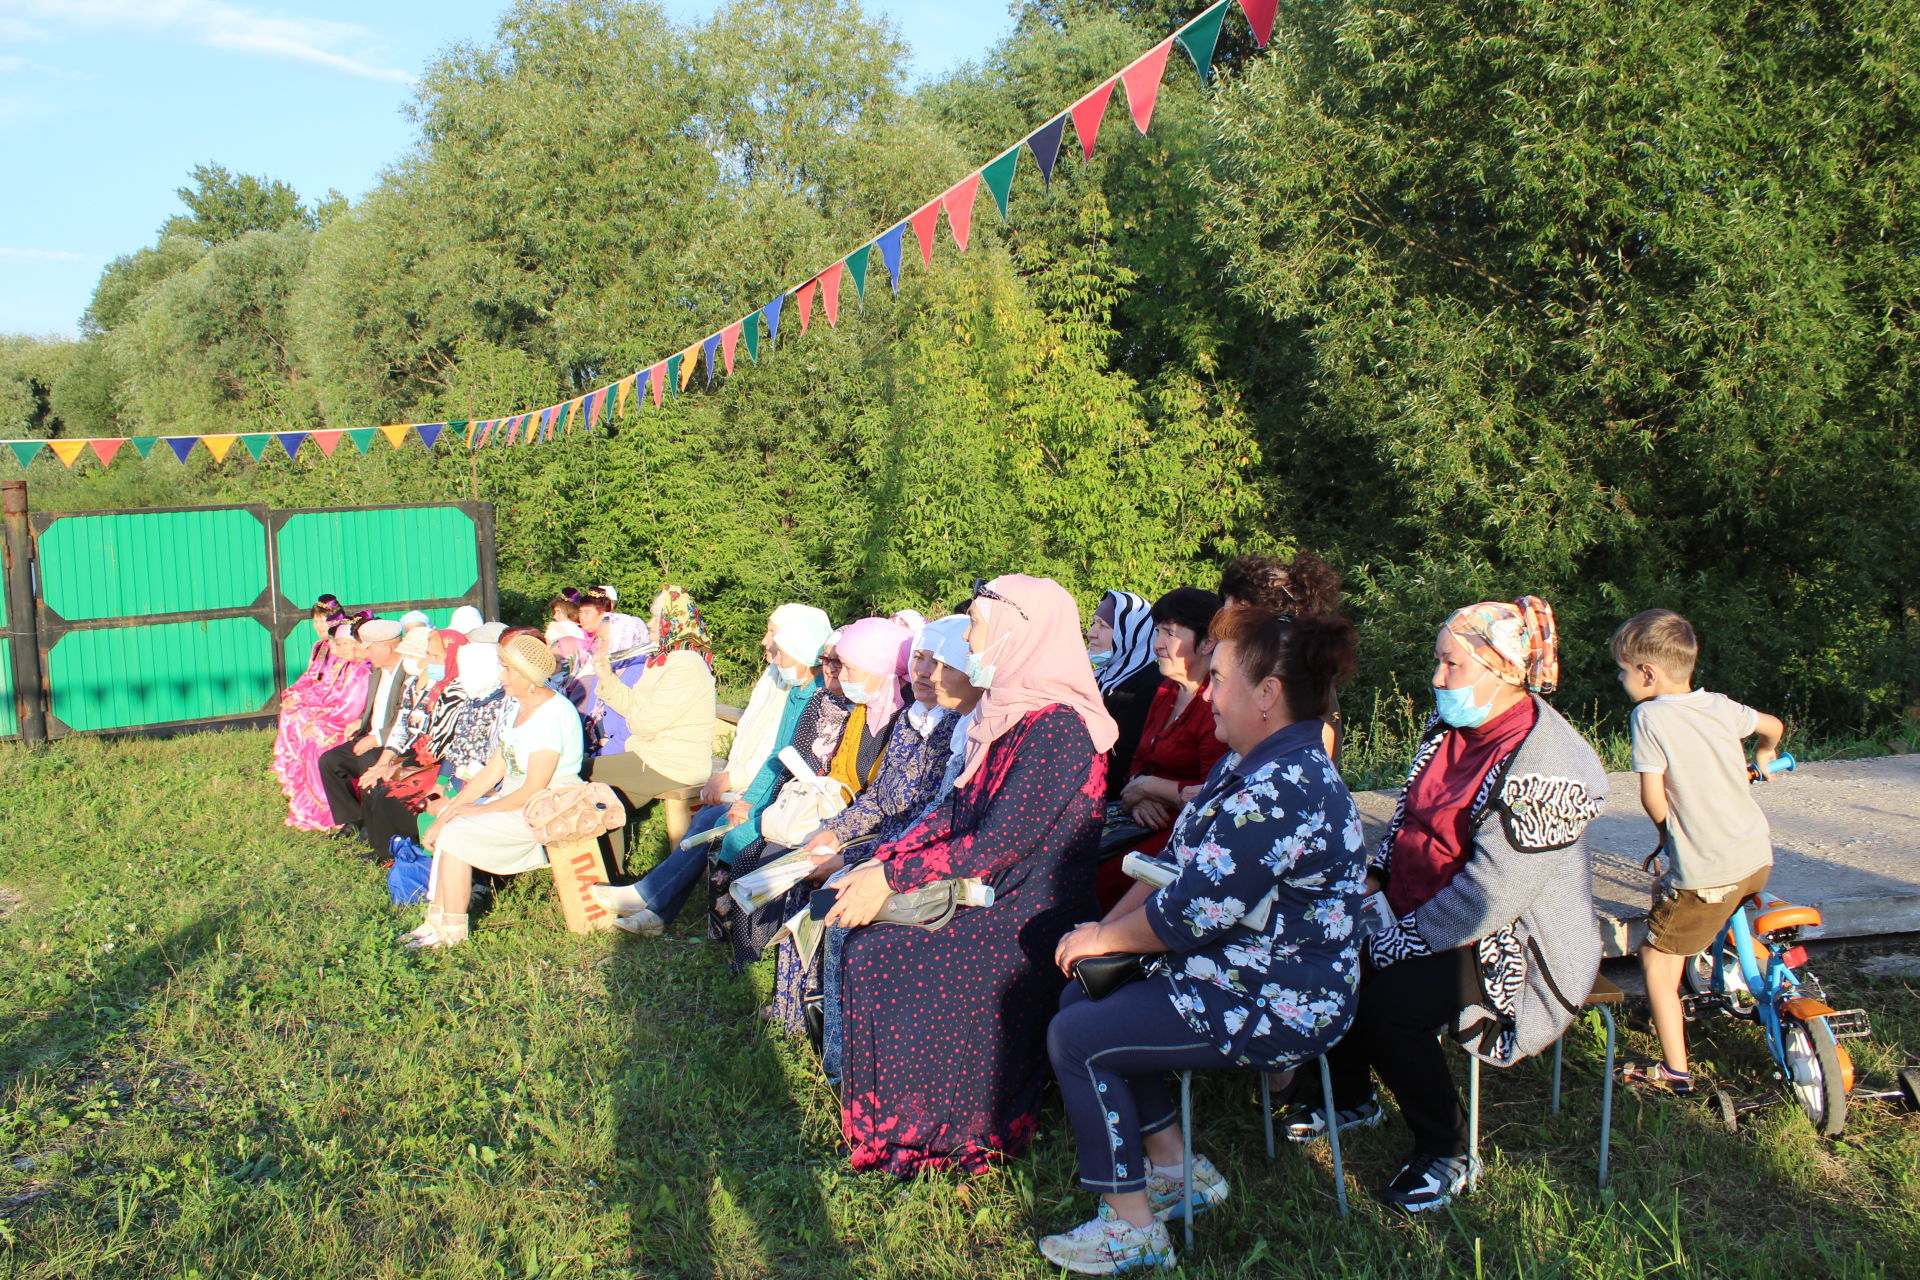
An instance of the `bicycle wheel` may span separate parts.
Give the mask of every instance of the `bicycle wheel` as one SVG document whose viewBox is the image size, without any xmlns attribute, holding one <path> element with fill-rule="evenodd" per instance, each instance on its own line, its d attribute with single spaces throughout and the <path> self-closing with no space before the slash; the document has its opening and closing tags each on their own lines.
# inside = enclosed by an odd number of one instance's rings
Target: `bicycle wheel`
<svg viewBox="0 0 1920 1280">
<path fill-rule="evenodd" d="M 1688 994 L 1699 996 L 1709 995 L 1712 990 L 1713 966 L 1711 950 L 1689 956 L 1682 970 L 1682 986 Z M 1755 1003 L 1737 963 L 1729 956 L 1729 962 L 1723 977 L 1723 992 L 1734 1012 L 1742 1014 L 1749 1012 Z"/>
<path fill-rule="evenodd" d="M 1803 1020 L 1788 1016 L 1781 1021 L 1784 1061 L 1789 1086 L 1796 1101 L 1822 1136 L 1837 1137 L 1843 1132 L 1846 1118 L 1848 1068 L 1843 1054 L 1822 1015 Z"/>
</svg>

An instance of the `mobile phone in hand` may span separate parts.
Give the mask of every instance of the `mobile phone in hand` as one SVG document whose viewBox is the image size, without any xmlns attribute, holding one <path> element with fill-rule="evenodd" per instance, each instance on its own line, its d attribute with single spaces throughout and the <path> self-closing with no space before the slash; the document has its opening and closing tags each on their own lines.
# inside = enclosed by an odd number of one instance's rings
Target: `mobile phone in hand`
<svg viewBox="0 0 1920 1280">
<path fill-rule="evenodd" d="M 837 902 L 839 896 L 837 890 L 829 888 L 813 890 L 809 897 L 809 916 L 816 921 L 823 920 Z"/>
</svg>

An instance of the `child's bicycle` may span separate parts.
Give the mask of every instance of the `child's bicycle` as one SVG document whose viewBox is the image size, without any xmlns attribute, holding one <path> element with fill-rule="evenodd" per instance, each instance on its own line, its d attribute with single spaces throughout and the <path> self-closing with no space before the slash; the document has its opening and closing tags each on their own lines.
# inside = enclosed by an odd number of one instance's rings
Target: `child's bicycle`
<svg viewBox="0 0 1920 1280">
<path fill-rule="evenodd" d="M 1839 1136 L 1844 1128 L 1855 1076 L 1850 1057 L 1840 1041 L 1870 1034 L 1869 1017 L 1863 1009 L 1835 1010 L 1826 1000 L 1817 978 L 1803 970 L 1808 954 L 1799 941 L 1802 930 L 1822 923 L 1817 908 L 1792 905 L 1764 893 L 1751 895 L 1732 915 L 1728 927 L 1709 949 L 1691 958 L 1683 972 L 1688 1019 L 1717 1014 L 1747 1019 L 1760 1026 L 1781 1078 L 1793 1099 L 1823 1136 Z M 1902 1096 L 1910 1107 L 1920 1107 L 1920 1070 L 1901 1071 L 1899 1094 L 1875 1093 L 1874 1097 Z M 1732 1130 L 1740 1113 L 1754 1108 L 1737 1104 L 1725 1091 L 1716 1091 L 1715 1100 L 1724 1122 Z M 1793 769 L 1792 756 L 1783 756 L 1771 766 L 1776 771 Z"/>
</svg>

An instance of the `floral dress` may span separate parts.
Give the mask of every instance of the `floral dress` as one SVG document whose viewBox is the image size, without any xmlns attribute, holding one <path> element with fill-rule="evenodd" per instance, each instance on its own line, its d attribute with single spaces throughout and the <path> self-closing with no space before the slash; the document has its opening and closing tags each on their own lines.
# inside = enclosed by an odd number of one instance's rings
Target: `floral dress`
<svg viewBox="0 0 1920 1280">
<path fill-rule="evenodd" d="M 942 930 L 879 923 L 848 932 L 842 962 L 842 1125 L 854 1167 L 903 1174 L 946 1166 L 977 1172 L 995 1158 L 1019 1154 L 1033 1137 L 1048 1071 L 1044 1039 L 1064 980 L 1052 960 L 1059 938 L 1095 912 L 1092 883 L 1106 783 L 1105 764 L 1077 711 L 1055 704 L 1029 714 L 992 744 L 977 775 L 877 854 L 895 893 L 953 878 L 984 878 L 997 893 L 992 907 L 964 909 Z"/>
<path fill-rule="evenodd" d="M 1341 1038 L 1352 1020 L 1359 980 L 1357 923 L 1366 870 L 1364 831 L 1352 798 L 1321 746 L 1321 722 L 1313 719 L 1279 730 L 1242 759 L 1223 759 L 1175 823 L 1165 859 L 1178 867 L 1178 877 L 1148 900 L 1145 910 L 1156 935 L 1170 950 L 1159 963 L 1175 1008 L 1192 1029 L 1238 1065 L 1278 1068 L 1315 1056 Z"/>
</svg>

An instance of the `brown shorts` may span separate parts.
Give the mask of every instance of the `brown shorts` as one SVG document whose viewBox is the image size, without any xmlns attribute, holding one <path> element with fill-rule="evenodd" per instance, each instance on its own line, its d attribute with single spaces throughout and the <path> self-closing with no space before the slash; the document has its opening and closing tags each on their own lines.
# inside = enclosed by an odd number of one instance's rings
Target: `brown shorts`
<svg viewBox="0 0 1920 1280">
<path fill-rule="evenodd" d="M 1771 866 L 1757 870 L 1730 890 L 1709 890 L 1718 901 L 1708 901 L 1696 890 L 1666 887 L 1664 893 L 1657 887 L 1654 903 L 1648 918 L 1647 944 L 1662 952 L 1678 955 L 1692 955 L 1710 946 L 1742 902 L 1765 887 Z"/>
</svg>

